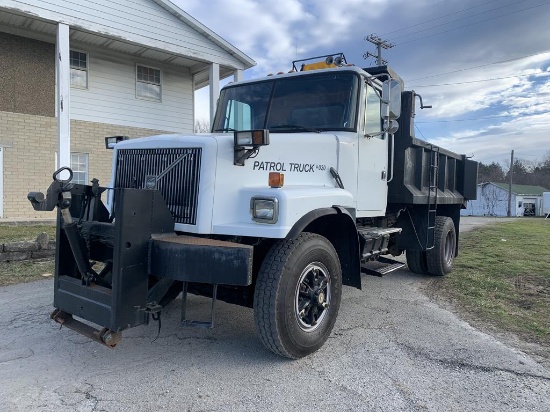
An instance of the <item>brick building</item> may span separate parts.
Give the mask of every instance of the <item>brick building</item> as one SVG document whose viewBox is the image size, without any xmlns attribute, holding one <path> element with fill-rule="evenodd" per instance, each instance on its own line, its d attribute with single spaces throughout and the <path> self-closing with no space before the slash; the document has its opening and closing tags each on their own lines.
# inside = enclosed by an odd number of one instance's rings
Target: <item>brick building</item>
<svg viewBox="0 0 550 412">
<path fill-rule="evenodd" d="M 36 214 L 25 197 L 29 191 L 46 189 L 51 182 L 51 175 L 58 165 L 70 165 L 74 170 L 76 183 L 85 183 L 95 176 L 106 186 L 110 178 L 112 152 L 105 149 L 105 136 L 123 135 L 131 138 L 162 133 L 192 132 L 194 123 L 194 91 L 210 85 L 210 104 L 212 115 L 221 79 L 231 76 L 240 80 L 242 71 L 256 64 L 250 58 L 167 0 L 72 0 L 28 1 L 1 0 L 0 5 L 0 219 L 45 217 L 44 213 Z"/>
</svg>

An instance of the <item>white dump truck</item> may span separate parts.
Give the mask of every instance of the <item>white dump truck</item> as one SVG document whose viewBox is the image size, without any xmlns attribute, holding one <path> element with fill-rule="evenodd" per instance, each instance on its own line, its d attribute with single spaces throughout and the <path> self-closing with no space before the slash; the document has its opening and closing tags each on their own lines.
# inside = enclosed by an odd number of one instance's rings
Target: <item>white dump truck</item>
<svg viewBox="0 0 550 412">
<path fill-rule="evenodd" d="M 95 180 L 89 185 L 78 185 L 62 179 L 58 170 L 46 196 L 39 192 L 28 193 L 35 210 L 59 209 L 53 319 L 112 348 L 120 341 L 122 330 L 160 319 L 162 308 L 182 292 L 182 325 L 213 327 L 216 300 L 253 308 L 258 334 L 267 349 L 287 358 L 301 358 L 319 349 L 329 337 L 339 312 L 343 284 L 361 289 L 361 273 L 382 275 L 404 265 L 387 257 L 404 254 L 410 271 L 441 276 L 449 272 L 458 250 L 460 209 L 476 195 L 477 162 L 414 137 L 415 104 L 423 99 L 413 91 L 405 91 L 402 79 L 388 66 L 361 69 L 346 63 L 343 54 L 323 56 L 320 62 L 295 61 L 292 72 L 229 84 L 222 89 L 211 134 L 171 134 L 121 141 L 114 146 L 112 181 L 108 190 Z M 212 297 L 212 317 L 207 323 L 186 320 L 187 293 Z"/>
</svg>

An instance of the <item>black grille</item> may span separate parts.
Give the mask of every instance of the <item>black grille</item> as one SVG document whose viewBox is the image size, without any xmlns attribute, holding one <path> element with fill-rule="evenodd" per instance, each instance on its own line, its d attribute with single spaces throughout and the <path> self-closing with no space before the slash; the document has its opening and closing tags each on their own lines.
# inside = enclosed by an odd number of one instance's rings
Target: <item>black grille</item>
<svg viewBox="0 0 550 412">
<path fill-rule="evenodd" d="M 117 155 L 115 188 L 157 189 L 161 192 L 169 209 L 173 216 L 176 223 L 196 224 L 201 160 L 201 148 L 176 148 L 174 149 L 126 149 L 118 150 Z"/>
</svg>

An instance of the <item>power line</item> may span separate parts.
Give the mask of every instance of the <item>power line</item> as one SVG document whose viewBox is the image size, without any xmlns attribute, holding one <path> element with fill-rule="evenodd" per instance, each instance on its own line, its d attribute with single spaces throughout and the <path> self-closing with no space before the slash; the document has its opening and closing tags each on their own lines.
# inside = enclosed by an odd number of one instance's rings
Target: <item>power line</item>
<svg viewBox="0 0 550 412">
<path fill-rule="evenodd" d="M 492 0 L 475 6 L 464 9 L 451 13 L 438 17 L 427 20 L 419 23 L 396 30 L 384 34 L 381 36 L 386 36 L 394 33 L 406 30 L 410 28 L 416 27 L 424 24 L 450 16 L 457 14 L 486 5 L 501 0 Z"/>
<path fill-rule="evenodd" d="M 536 73 L 517 75 L 502 77 L 486 79 L 475 80 L 467 81 L 452 83 L 446 83 L 427 85 L 422 85 L 410 86 L 415 88 L 426 87 L 431 87 L 448 86 L 468 84 L 499 80 L 515 78 L 521 77 L 525 77 L 541 75 L 549 76 L 550 72 L 543 72 L 539 73 Z"/>
<path fill-rule="evenodd" d="M 488 63 L 481 65 L 460 69 L 455 70 L 423 77 L 409 80 L 412 81 L 421 80 L 450 74 L 475 69 L 497 64 L 505 63 L 526 58 L 540 55 L 550 53 L 550 50 L 541 52 L 504 60 Z"/>
<path fill-rule="evenodd" d="M 447 22 L 410 33 L 401 35 L 393 38 L 393 40 L 408 36 L 411 36 L 415 34 L 420 33 L 440 27 L 453 23 L 464 20 L 473 18 L 471 16 L 464 17 Z M 480 15 L 512 6 L 522 3 L 529 0 L 519 0 L 519 1 L 484 11 L 480 12 L 478 16 Z M 493 17 L 488 20 L 500 17 L 501 16 L 496 16 L 498 17 Z M 471 24 L 477 24 L 476 22 Z M 482 20 L 485 21 L 487 20 Z"/>
<path fill-rule="evenodd" d="M 541 4 L 514 11 L 514 12 L 503 14 L 502 15 L 486 19 L 476 22 L 447 30 L 435 33 L 425 36 L 410 40 L 405 42 L 399 43 L 396 45 L 402 45 L 406 44 L 427 38 L 436 36 L 442 34 L 457 30 L 463 28 L 471 26 L 485 22 L 517 13 L 528 10 L 543 6 L 550 4 L 550 1 L 545 3 Z"/>
<path fill-rule="evenodd" d="M 424 135 L 422 132 L 415 123 L 415 127 L 417 131 L 418 131 L 425 141 L 429 141 L 428 140 Z"/>
<path fill-rule="evenodd" d="M 509 159 L 504 159 L 500 161 L 495 161 L 495 155 L 487 155 L 476 159 L 480 162 L 487 166 L 490 164 L 486 163 L 482 163 L 484 162 L 492 161 L 492 162 L 496 163 L 505 162 L 509 162 Z M 522 160 L 522 158 L 526 156 L 533 157 L 534 157 L 538 160 L 540 157 L 539 155 L 527 154 L 517 154 L 516 152 L 518 160 Z M 503 156 L 498 154 L 497 158 L 498 157 Z M 532 162 L 534 161 L 529 160 L 525 160 L 527 161 Z"/>
<path fill-rule="evenodd" d="M 469 121 L 486 120 L 490 119 L 503 118 L 518 117 L 514 115 L 496 115 L 494 116 L 489 116 L 476 118 L 462 119 L 449 119 L 443 120 L 421 121 L 415 121 L 415 123 L 423 124 L 438 123 L 460 122 Z"/>
<path fill-rule="evenodd" d="M 438 123 L 442 123 L 461 122 L 468 121 L 487 120 L 501 118 L 513 118 L 518 119 L 522 117 L 522 115 L 499 115 L 480 117 L 476 118 L 462 119 L 447 119 L 443 120 L 421 121 L 415 121 L 415 123 L 424 124 Z M 536 112 L 529 115 L 530 117 L 544 115 L 548 113 L 541 111 L 540 112 Z M 537 122 L 537 126 L 545 125 L 550 124 L 550 122 Z M 525 118 L 524 114 L 522 118 Z"/>
</svg>

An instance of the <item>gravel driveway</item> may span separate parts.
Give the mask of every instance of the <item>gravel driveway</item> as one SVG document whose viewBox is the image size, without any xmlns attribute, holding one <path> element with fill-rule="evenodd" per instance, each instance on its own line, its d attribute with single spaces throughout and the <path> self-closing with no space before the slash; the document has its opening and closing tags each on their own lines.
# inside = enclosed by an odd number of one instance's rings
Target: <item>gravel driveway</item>
<svg viewBox="0 0 550 412">
<path fill-rule="evenodd" d="M 142 411 L 164 410 L 185 411 L 284 411 L 317 409 L 343 411 L 550 411 L 550 370 L 523 353 L 474 328 L 450 312 L 430 301 L 421 291 L 421 286 L 430 279 L 401 269 L 383 278 L 363 277 L 363 291 L 345 287 L 339 316 L 332 336 L 320 351 L 302 360 L 290 361 L 278 358 L 263 348 L 256 334 L 251 310 L 222 303 L 217 306 L 217 327 L 211 331 L 179 327 L 179 298 L 164 311 L 160 337 L 153 342 L 157 333 L 156 324 L 126 331 L 118 348 L 111 350 L 58 326 L 48 319 L 52 300 L 52 280 L 0 288 L 0 322 L 3 332 L 0 338 L 0 397 L 3 411 Z M 196 318 L 206 318 L 210 302 L 204 298 L 191 296 L 189 315 Z M 474 225 L 466 217 L 463 228 Z"/>
</svg>

